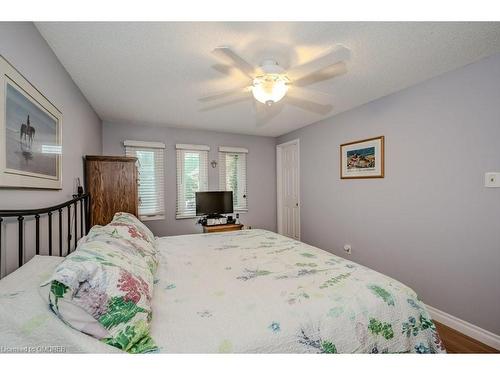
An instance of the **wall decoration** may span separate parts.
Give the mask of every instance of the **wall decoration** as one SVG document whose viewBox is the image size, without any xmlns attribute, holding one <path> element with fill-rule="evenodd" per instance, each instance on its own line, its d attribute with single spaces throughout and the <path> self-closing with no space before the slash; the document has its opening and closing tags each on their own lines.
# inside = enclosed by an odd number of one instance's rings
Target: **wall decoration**
<svg viewBox="0 0 500 375">
<path fill-rule="evenodd" d="M 0 55 L 0 183 L 0 187 L 55 189 L 62 189 L 62 114 L 55 106 L 10 64 Z"/>
<path fill-rule="evenodd" d="M 340 175 L 341 179 L 368 178 L 384 178 L 384 136 L 383 136 L 347 143 L 340 145 Z"/>
</svg>

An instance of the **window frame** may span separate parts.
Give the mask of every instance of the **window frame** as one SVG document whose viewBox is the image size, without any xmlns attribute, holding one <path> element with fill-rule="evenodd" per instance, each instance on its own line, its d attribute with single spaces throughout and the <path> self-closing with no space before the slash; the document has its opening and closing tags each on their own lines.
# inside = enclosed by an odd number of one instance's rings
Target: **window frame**
<svg viewBox="0 0 500 375">
<path fill-rule="evenodd" d="M 139 141 L 127 140 L 124 141 L 125 153 L 128 156 L 132 156 L 137 158 L 138 182 L 138 196 L 139 200 L 138 211 L 138 216 L 141 221 L 165 220 L 166 216 L 166 192 L 165 161 L 165 144 L 161 142 L 155 142 Z M 141 197 L 140 191 L 141 181 L 141 169 L 140 160 L 137 155 L 137 151 L 152 151 L 156 153 L 161 149 L 161 159 L 159 162 L 155 156 L 154 165 L 154 170 L 162 169 L 163 173 L 161 177 L 162 180 L 158 183 L 154 183 L 161 188 L 157 190 L 162 192 L 157 206 L 163 208 L 156 213 L 152 214 L 140 214 L 141 205 L 140 201 Z M 161 163 L 161 168 L 157 167 L 157 162 Z M 155 173 L 155 180 L 157 177 Z"/>
<path fill-rule="evenodd" d="M 234 205 L 234 213 L 243 213 L 248 212 L 249 208 L 248 197 L 248 149 L 241 147 L 237 147 L 219 146 L 219 189 L 225 191 L 231 191 L 227 189 L 227 174 L 226 163 L 228 155 L 240 155 L 244 156 L 244 171 L 237 171 L 238 178 L 240 178 L 240 174 L 244 172 L 244 183 L 242 184 L 238 183 L 238 187 L 243 184 L 244 188 L 244 192 L 243 196 L 245 203 L 244 208 L 240 205 Z M 235 201 L 234 192 L 233 193 L 233 205 Z M 240 203 L 239 198 L 237 203 Z"/>
<path fill-rule="evenodd" d="M 179 210 L 182 203 L 180 202 L 186 202 L 184 185 L 185 159 L 184 155 L 187 153 L 197 153 L 200 155 L 199 166 L 200 169 L 199 176 L 205 176 L 205 181 L 198 181 L 199 185 L 199 191 L 209 191 L 208 170 L 208 160 L 210 147 L 206 145 L 178 144 L 176 146 L 176 203 L 176 210 L 175 215 L 177 220 L 186 219 L 191 219 L 196 217 L 196 210 L 192 213 L 186 211 L 188 210 Z"/>
</svg>

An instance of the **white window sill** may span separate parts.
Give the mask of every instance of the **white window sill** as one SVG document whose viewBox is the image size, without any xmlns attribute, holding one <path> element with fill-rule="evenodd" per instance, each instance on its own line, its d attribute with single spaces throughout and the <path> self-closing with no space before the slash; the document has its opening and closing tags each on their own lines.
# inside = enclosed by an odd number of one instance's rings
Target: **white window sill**
<svg viewBox="0 0 500 375">
<path fill-rule="evenodd" d="M 165 216 L 163 215 L 157 215 L 153 216 L 139 216 L 139 219 L 142 221 L 149 221 L 160 220 L 164 220 L 165 218 Z"/>
<path fill-rule="evenodd" d="M 176 219 L 178 220 L 187 219 L 192 219 L 196 218 L 196 215 L 176 215 Z"/>
</svg>

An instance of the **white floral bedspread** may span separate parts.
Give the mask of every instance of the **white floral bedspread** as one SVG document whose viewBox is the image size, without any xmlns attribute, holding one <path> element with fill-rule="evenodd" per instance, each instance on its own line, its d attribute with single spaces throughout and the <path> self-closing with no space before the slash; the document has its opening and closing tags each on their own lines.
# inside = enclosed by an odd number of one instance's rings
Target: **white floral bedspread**
<svg viewBox="0 0 500 375">
<path fill-rule="evenodd" d="M 372 270 L 319 249 L 274 233 L 262 230 L 248 230 L 235 232 L 168 237 L 160 238 L 161 264 L 157 276 L 153 309 L 152 335 L 163 352 L 186 352 L 190 353 L 235 352 L 350 353 L 393 353 L 408 352 L 427 353 L 442 352 L 443 348 L 435 327 L 427 312 L 414 291 L 397 281 Z"/>
<path fill-rule="evenodd" d="M 162 352 L 180 353 L 245 352 L 341 353 L 406 352 L 430 353 L 443 351 L 436 329 L 414 291 L 393 279 L 352 262 L 294 240 L 263 230 L 249 230 L 236 232 L 165 237 L 159 239 L 160 263 L 155 281 L 151 335 Z M 20 269 L 0 281 L 0 351 L 23 351 L 27 348 L 35 352 L 122 352 L 67 326 L 51 312 L 39 293 L 38 285 L 50 275 L 62 258 L 37 256 Z"/>
</svg>

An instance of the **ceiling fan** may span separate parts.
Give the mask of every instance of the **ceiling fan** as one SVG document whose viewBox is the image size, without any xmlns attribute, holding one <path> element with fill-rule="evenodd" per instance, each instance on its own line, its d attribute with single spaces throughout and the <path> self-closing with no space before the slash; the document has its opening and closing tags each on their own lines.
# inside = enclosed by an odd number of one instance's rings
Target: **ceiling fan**
<svg viewBox="0 0 500 375">
<path fill-rule="evenodd" d="M 253 97 L 257 115 L 257 124 L 263 124 L 275 116 L 282 110 L 284 104 L 283 100 L 286 96 L 286 103 L 315 113 L 326 114 L 333 108 L 331 103 L 332 99 L 330 95 L 316 90 L 303 88 L 304 86 L 329 79 L 347 72 L 345 61 L 350 58 L 350 50 L 341 45 L 335 45 L 313 60 L 286 70 L 274 60 L 270 59 L 264 60 L 258 67 L 254 67 L 228 47 L 217 47 L 212 52 L 216 57 L 225 61 L 245 75 L 249 80 L 246 84 L 230 89 L 199 98 L 200 102 L 220 101 L 205 107 L 201 111 L 207 111 L 248 99 Z M 224 102 L 220 102 L 221 99 L 230 99 Z"/>
</svg>

